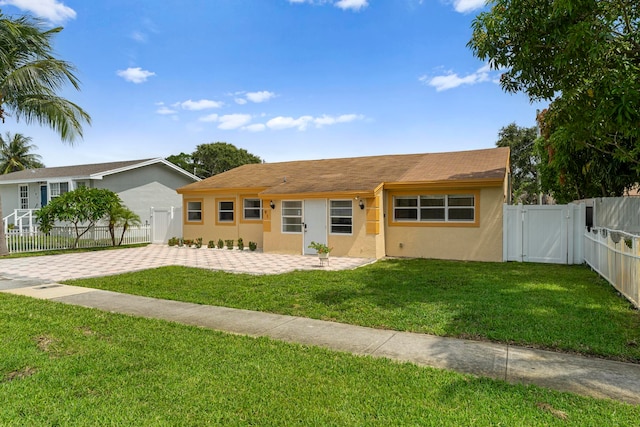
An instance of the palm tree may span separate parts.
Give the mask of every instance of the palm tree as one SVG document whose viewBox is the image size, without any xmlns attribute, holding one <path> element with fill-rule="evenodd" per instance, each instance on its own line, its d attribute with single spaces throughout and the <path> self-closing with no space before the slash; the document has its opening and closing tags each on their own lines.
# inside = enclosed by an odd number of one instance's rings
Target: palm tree
<svg viewBox="0 0 640 427">
<path fill-rule="evenodd" d="M 24 119 L 27 124 L 35 122 L 50 127 L 59 133 L 63 141 L 73 142 L 77 136 L 82 137 L 82 122 L 90 123 L 90 116 L 78 106 L 56 94 L 66 83 L 70 83 L 75 89 L 79 90 L 79 81 L 74 74 L 75 69 L 72 64 L 55 58 L 51 43 L 53 36 L 61 31 L 62 26 L 43 31 L 44 22 L 24 17 L 14 19 L 8 18 L 0 13 L 0 116 L 2 120 L 11 113 L 15 115 L 16 120 Z"/>
<path fill-rule="evenodd" d="M 13 135 L 8 131 L 4 137 L 0 134 L 0 174 L 6 174 L 12 172 L 28 169 L 40 168 L 45 167 L 41 161 L 41 156 L 30 152 L 37 148 L 37 145 L 31 144 L 32 138 L 23 135 L 18 133 Z"/>
<path fill-rule="evenodd" d="M 58 133 L 63 141 L 73 143 L 76 137 L 82 137 L 82 123 L 90 124 L 90 116 L 77 105 L 56 94 L 68 82 L 79 91 L 79 81 L 74 74 L 75 69 L 72 64 L 53 57 L 52 38 L 62 30 L 62 26 L 46 30 L 45 22 L 24 17 L 11 18 L 4 16 L 0 11 L 0 118 L 3 123 L 6 116 L 13 115 L 16 120 L 24 119 L 27 124 L 36 123 L 50 127 Z M 5 233 L 0 229 L 0 256 L 8 253 Z M 0 206 L 0 219 L 3 213 Z"/>
<path fill-rule="evenodd" d="M 122 245 L 123 240 L 127 230 L 132 227 L 141 226 L 141 221 L 140 216 L 135 213 L 125 206 L 121 204 L 113 207 L 108 213 L 107 216 L 108 227 L 113 246 L 116 246 L 116 240 L 115 231 L 116 227 L 122 227 L 122 232 L 117 245 L 118 246 Z"/>
</svg>

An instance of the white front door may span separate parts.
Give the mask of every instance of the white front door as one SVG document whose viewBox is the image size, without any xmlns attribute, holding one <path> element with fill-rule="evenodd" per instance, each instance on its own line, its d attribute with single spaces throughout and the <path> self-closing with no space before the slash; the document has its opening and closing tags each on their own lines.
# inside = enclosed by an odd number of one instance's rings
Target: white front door
<svg viewBox="0 0 640 427">
<path fill-rule="evenodd" d="M 311 199 L 304 201 L 304 208 L 303 229 L 304 237 L 303 241 L 304 245 L 303 252 L 305 254 L 316 254 L 315 250 L 307 247 L 312 241 L 327 244 L 327 203 L 325 199 Z"/>
</svg>

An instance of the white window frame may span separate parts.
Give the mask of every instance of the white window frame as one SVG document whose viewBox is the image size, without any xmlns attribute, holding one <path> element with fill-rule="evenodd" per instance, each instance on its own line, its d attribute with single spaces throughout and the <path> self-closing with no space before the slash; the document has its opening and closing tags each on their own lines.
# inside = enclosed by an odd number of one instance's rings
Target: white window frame
<svg viewBox="0 0 640 427">
<path fill-rule="evenodd" d="M 199 223 L 203 221 L 203 211 L 202 207 L 203 203 L 201 200 L 186 200 L 186 218 L 187 222 L 192 222 Z M 192 218 L 192 214 L 196 214 L 196 218 Z M 198 204 L 198 206 L 192 205 L 193 204 Z"/>
<path fill-rule="evenodd" d="M 258 198 L 244 198 L 243 201 L 243 219 L 249 221 L 257 221 L 262 220 L 262 200 Z M 257 211 L 258 216 L 248 216 L 247 213 L 252 211 Z M 255 203 L 257 201 L 259 206 L 247 206 L 247 202 Z"/>
<path fill-rule="evenodd" d="M 281 204 L 281 218 L 282 222 L 281 229 L 283 234 L 301 234 L 303 231 L 303 202 L 300 200 L 283 200 Z M 285 230 L 285 225 L 292 226 L 298 226 L 300 231 L 293 231 Z M 299 224 L 295 223 L 289 224 L 285 224 L 286 219 L 295 219 L 299 217 Z M 296 211 L 293 213 L 289 211 Z"/>
<path fill-rule="evenodd" d="M 22 184 L 20 185 L 19 186 L 19 199 L 20 209 L 29 209 L 29 186 L 26 184 Z"/>
<path fill-rule="evenodd" d="M 63 182 L 50 182 L 49 185 L 49 189 L 50 199 L 53 200 L 53 199 L 62 195 L 68 192 L 69 192 L 69 182 L 65 181 L 61 181 Z M 63 191 L 61 188 L 64 185 L 66 185 L 66 190 Z"/>
<path fill-rule="evenodd" d="M 349 199 L 336 200 L 330 200 L 329 205 L 330 206 L 329 213 L 330 234 L 343 235 L 353 235 L 353 201 Z M 348 209 L 350 211 L 350 215 L 339 215 L 336 213 L 343 213 L 338 211 L 343 211 Z M 350 206 L 334 206 L 334 202 L 337 205 L 341 203 L 343 204 L 348 202 Z M 340 221 L 346 219 L 350 220 L 348 224 L 341 224 Z M 342 228 L 347 228 L 348 227 L 349 231 L 336 231 Z M 334 220 L 338 221 L 334 224 Z"/>
<path fill-rule="evenodd" d="M 460 224 L 473 223 L 476 221 L 476 209 L 477 205 L 476 194 L 429 194 L 405 196 L 393 196 L 393 221 L 401 223 L 462 223 Z M 470 210 L 474 213 L 471 219 L 450 219 L 450 213 L 457 210 Z M 444 210 L 444 215 L 443 219 L 431 219 L 427 218 L 423 219 L 423 210 Z M 443 206 L 433 206 L 423 205 L 421 202 L 430 199 L 443 199 Z M 451 203 L 452 200 L 463 198 L 471 198 L 473 204 L 460 206 Z M 398 210 L 416 212 L 411 218 L 398 218 L 397 214 Z M 397 200 L 401 200 L 414 201 L 408 206 L 397 206 Z"/>
</svg>

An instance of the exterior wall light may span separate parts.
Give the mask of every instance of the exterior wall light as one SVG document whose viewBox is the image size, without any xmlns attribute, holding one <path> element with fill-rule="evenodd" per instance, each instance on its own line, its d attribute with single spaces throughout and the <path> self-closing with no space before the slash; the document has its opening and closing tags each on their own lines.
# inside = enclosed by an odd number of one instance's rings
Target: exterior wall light
<svg viewBox="0 0 640 427">
<path fill-rule="evenodd" d="M 269 206 L 270 204 L 271 209 L 275 209 L 275 202 L 274 204 L 273 200 L 271 200 Z"/>
</svg>

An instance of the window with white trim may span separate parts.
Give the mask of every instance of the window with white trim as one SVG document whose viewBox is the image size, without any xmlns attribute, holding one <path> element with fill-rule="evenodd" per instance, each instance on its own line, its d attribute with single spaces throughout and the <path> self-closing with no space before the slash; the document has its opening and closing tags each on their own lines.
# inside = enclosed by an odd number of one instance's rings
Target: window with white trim
<svg viewBox="0 0 640 427">
<path fill-rule="evenodd" d="M 262 203 L 261 199 L 252 199 L 248 198 L 243 200 L 243 218 L 246 220 L 258 220 L 262 219 Z"/>
<path fill-rule="evenodd" d="M 29 207 L 29 198 L 28 185 L 19 185 L 19 193 L 20 205 L 20 209 L 28 209 Z"/>
<path fill-rule="evenodd" d="M 50 188 L 50 195 L 51 199 L 58 197 L 68 192 L 69 190 L 69 183 L 67 182 L 54 182 L 49 184 Z"/>
<path fill-rule="evenodd" d="M 352 234 L 353 230 L 353 205 L 352 200 L 330 200 L 330 232 L 333 234 Z"/>
<path fill-rule="evenodd" d="M 187 222 L 202 222 L 202 201 L 187 201 Z"/>
<path fill-rule="evenodd" d="M 282 201 L 282 233 L 302 233 L 302 201 Z"/>
<path fill-rule="evenodd" d="M 429 195 L 407 196 L 395 196 L 393 199 L 393 207 L 394 221 L 399 222 L 475 222 L 475 196 L 471 194 L 452 194 L 450 195 Z"/>
<path fill-rule="evenodd" d="M 234 201 L 218 201 L 218 222 L 234 222 Z"/>
</svg>

